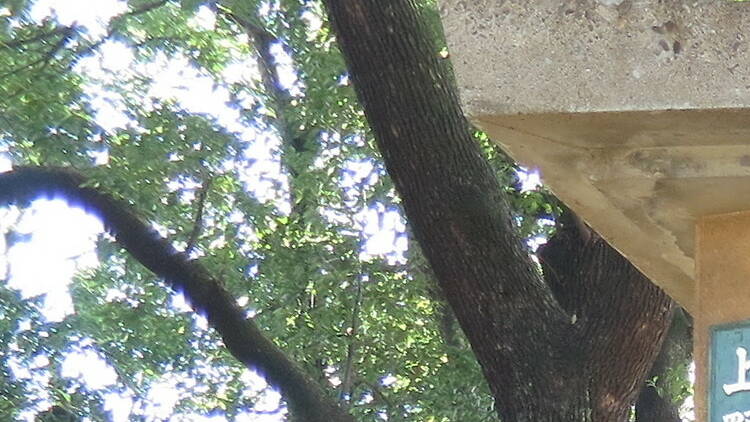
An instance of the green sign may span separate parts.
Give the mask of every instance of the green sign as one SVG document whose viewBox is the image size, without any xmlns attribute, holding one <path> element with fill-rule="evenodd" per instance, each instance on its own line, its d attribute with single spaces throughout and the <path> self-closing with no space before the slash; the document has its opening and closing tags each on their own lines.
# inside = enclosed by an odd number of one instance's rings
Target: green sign
<svg viewBox="0 0 750 422">
<path fill-rule="evenodd" d="M 709 398 L 709 422 L 750 422 L 750 321 L 743 322 L 711 327 L 710 373 Z"/>
</svg>

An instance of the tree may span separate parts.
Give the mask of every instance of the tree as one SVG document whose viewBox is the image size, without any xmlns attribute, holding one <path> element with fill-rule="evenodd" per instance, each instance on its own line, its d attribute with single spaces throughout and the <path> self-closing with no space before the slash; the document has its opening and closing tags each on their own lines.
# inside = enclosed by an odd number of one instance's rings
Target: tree
<svg viewBox="0 0 750 422">
<path fill-rule="evenodd" d="M 549 421 L 624 420 L 657 351 L 672 309 L 671 300 L 599 237 L 571 217 L 541 254 L 546 283 L 539 277 L 514 231 L 509 207 L 488 165 L 481 158 L 481 154 L 460 111 L 458 100 L 446 63 L 441 63 L 412 2 L 348 2 L 328 1 L 340 44 L 389 171 L 404 202 L 405 212 L 475 352 L 498 405 L 501 419 L 517 421 Z"/>
<path fill-rule="evenodd" d="M 672 301 L 566 208 L 558 220 L 556 233 L 538 255 L 542 271 L 533 263 L 515 222 L 520 208 L 509 203 L 497 170 L 509 168 L 488 145 L 483 148 L 461 112 L 447 61 L 440 57 L 435 30 L 428 27 L 423 14 L 433 9 L 407 1 L 326 1 L 349 73 L 344 72 L 327 29 L 308 31 L 310 16 L 323 16 L 315 3 L 284 1 L 261 14 L 251 2 L 210 3 L 219 21 L 209 32 L 189 23 L 200 2 L 132 3 L 130 10 L 111 20 L 106 37 L 125 40 L 148 60 L 166 52 L 186 54 L 194 65 L 218 76 L 236 53 L 256 52 L 261 76 L 257 82 L 231 85 L 230 93 L 256 127 L 271 128 L 278 137 L 284 178 L 272 181 L 290 206 L 286 213 L 248 197 L 241 181 L 242 165 L 236 161 L 226 170 L 227 160 L 245 147 L 237 134 L 228 133 L 215 122 L 158 99 L 145 108 L 141 98 L 150 82 L 137 77 L 113 87 L 137 123 L 102 135 L 80 76 L 66 70 L 104 43 L 86 38 L 75 25 L 23 20 L 4 47 L 11 51 L 1 83 L 6 93 L 6 141 L 18 163 L 75 166 L 87 174 L 27 167 L 4 175 L 0 189 L 3 200 L 19 200 L 31 193 L 62 192 L 97 212 L 139 262 L 181 290 L 222 335 L 227 348 L 244 363 L 260 370 L 282 391 L 299 420 L 350 420 L 343 408 L 365 421 L 385 413 L 390 419 L 477 420 L 486 416 L 486 400 L 465 387 L 478 382 L 475 363 L 449 323 L 453 314 L 466 335 L 503 421 L 626 420 L 670 322 Z M 125 335 L 127 325 L 90 334 L 111 363 L 126 373 L 149 374 L 144 385 L 175 369 L 208 382 L 221 401 L 184 400 L 184 409 L 222 409 L 231 415 L 243 407 L 240 370 L 222 357 L 217 339 L 189 328 L 190 318 L 168 309 L 169 323 L 142 316 L 139 323 L 208 349 L 200 352 L 174 346 L 162 354 L 149 350 L 149 332 L 134 340 Z M 366 130 L 369 123 L 414 234 L 443 293 L 433 292 L 414 249 L 407 265 L 359 258 L 354 209 L 392 209 L 398 201 L 382 175 Z M 63 345 L 80 335 L 85 322 L 132 319 L 128 303 L 95 299 L 119 269 L 135 280 L 150 277 L 105 243 L 107 263 L 77 296 L 92 308 L 53 328 Z M 122 284 L 140 308 L 155 315 L 169 296 L 157 292 L 158 283 L 140 293 L 128 281 Z M 285 352 L 303 363 L 299 369 L 249 321 L 227 291 L 252 297 L 255 319 Z M 354 159 L 369 164 L 374 170 L 355 184 L 356 189 L 342 189 L 330 175 L 346 171 Z M 221 384 L 190 369 L 205 366 L 206 354 L 219 358 L 231 376 Z M 57 390 L 72 397 L 79 409 L 96 408 L 96 392 L 73 388 L 60 378 Z M 146 221 L 165 227 L 183 251 L 201 251 L 204 268 L 149 231 Z M 298 66 L 295 83 L 285 88 L 277 61 L 287 53 Z M 92 166 L 90 152 L 98 147 L 102 141 L 110 158 L 107 166 Z M 229 218 L 234 211 L 252 225 L 254 242 Z M 368 120 L 364 121 L 346 82 L 350 76 Z M 248 45 L 230 42 L 239 30 L 249 38 Z M 140 349 L 145 361 L 128 357 L 129 347 Z M 328 383 L 335 375 L 341 382 L 335 396 Z M 109 191 L 138 207 L 133 213 Z M 517 195 L 514 204 L 540 203 Z M 223 289 L 211 274 L 220 274 L 228 290 Z M 480 406 L 464 404 L 474 395 Z M 12 297 L 17 308 L 30 305 Z M 12 403 L 13 411 L 24 406 L 21 400 Z M 197 202 L 180 196 L 194 192 Z"/>
</svg>

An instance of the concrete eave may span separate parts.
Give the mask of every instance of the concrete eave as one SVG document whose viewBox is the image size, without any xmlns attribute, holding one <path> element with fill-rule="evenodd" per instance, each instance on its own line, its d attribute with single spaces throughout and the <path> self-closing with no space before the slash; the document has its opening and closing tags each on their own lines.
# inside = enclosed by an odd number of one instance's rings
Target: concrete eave
<svg viewBox="0 0 750 422">
<path fill-rule="evenodd" d="M 532 2 L 518 0 L 442 1 L 440 7 L 466 114 L 523 165 L 540 168 L 545 182 L 557 195 L 649 277 L 689 310 L 695 308 L 694 231 L 698 217 L 750 209 L 750 34 L 750 4 L 716 0 L 543 0 Z"/>
</svg>

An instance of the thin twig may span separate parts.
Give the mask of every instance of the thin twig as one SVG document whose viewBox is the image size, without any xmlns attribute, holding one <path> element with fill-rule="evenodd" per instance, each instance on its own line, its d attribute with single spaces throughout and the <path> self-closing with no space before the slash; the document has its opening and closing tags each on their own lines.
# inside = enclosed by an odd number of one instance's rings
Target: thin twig
<svg viewBox="0 0 750 422">
<path fill-rule="evenodd" d="M 51 37 L 55 35 L 64 34 L 73 29 L 71 26 L 58 26 L 49 31 L 38 34 L 29 38 L 13 40 L 5 42 L 0 42 L 0 48 L 4 48 L 9 49 L 20 47 L 26 44 L 33 43 L 39 41 L 44 41 Z"/>
<path fill-rule="evenodd" d="M 362 280 L 358 278 L 356 284 L 356 297 L 352 313 L 351 327 L 351 331 L 349 334 L 349 343 L 347 347 L 347 359 L 344 366 L 344 374 L 341 386 L 340 396 L 339 398 L 341 402 L 349 402 L 352 394 L 352 376 L 353 364 L 356 352 L 356 341 L 360 322 L 359 315 L 361 307 L 362 293 Z"/>
<path fill-rule="evenodd" d="M 61 37 L 50 50 L 41 57 L 17 68 L 0 75 L 0 79 L 2 79 L 33 67 L 41 63 L 42 65 L 40 69 L 44 69 L 59 51 L 64 47 L 66 42 L 69 40 L 76 28 L 76 26 L 66 27 L 66 29 Z"/>
<path fill-rule="evenodd" d="M 45 68 L 59 51 L 65 46 L 66 42 L 70 39 L 77 28 L 75 25 L 58 27 L 53 30 L 27 39 L 5 42 L 0 45 L 0 47 L 7 48 L 14 48 L 25 44 L 42 40 L 48 38 L 53 35 L 61 34 L 61 38 L 57 41 L 53 47 L 41 57 L 0 75 L 0 79 L 3 79 L 14 74 L 24 71 L 42 63 L 40 70 Z M 78 57 L 86 55 L 97 49 L 114 35 L 115 31 L 115 24 L 124 19 L 146 13 L 156 9 L 166 4 L 169 0 L 161 0 L 144 4 L 139 7 L 112 18 L 109 23 L 106 35 L 92 44 L 73 50 L 73 56 Z"/>
<path fill-rule="evenodd" d="M 109 22 L 143 14 L 159 8 L 164 5 L 169 1 L 167 0 L 160 0 L 149 3 L 146 3 L 137 8 L 131 10 L 115 17 Z"/>
<path fill-rule="evenodd" d="M 200 236 L 203 229 L 203 216 L 207 195 L 213 182 L 213 178 L 209 176 L 204 183 L 198 193 L 197 209 L 194 220 L 193 228 L 189 237 L 186 248 L 184 253 L 189 256 Z"/>
</svg>

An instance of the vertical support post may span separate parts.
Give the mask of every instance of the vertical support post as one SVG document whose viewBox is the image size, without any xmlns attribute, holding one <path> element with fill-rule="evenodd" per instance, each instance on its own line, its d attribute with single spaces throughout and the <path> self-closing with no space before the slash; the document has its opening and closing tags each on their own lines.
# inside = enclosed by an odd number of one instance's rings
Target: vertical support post
<svg viewBox="0 0 750 422">
<path fill-rule="evenodd" d="M 696 226 L 696 251 L 697 311 L 694 316 L 694 357 L 696 365 L 695 405 L 697 422 L 750 422 L 750 319 L 750 211 L 701 217 Z"/>
</svg>

